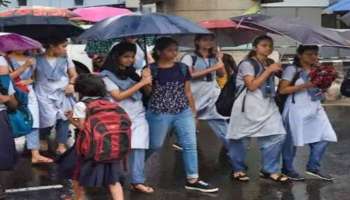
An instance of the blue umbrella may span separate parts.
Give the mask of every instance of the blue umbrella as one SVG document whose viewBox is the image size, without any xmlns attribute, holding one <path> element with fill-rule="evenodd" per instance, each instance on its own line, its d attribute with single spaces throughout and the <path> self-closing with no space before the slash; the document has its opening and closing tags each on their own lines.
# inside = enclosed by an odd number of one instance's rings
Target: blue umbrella
<svg viewBox="0 0 350 200">
<path fill-rule="evenodd" d="M 81 40 L 107 40 L 111 39 L 131 37 L 144 38 L 146 41 L 146 37 L 150 36 L 173 35 L 182 35 L 205 34 L 211 34 L 211 32 L 188 20 L 182 17 L 163 14 L 155 13 L 150 14 L 140 15 L 128 15 L 120 17 L 112 17 L 97 23 L 78 37 Z M 145 51 L 145 55 L 147 55 L 146 50 L 146 42 L 144 42 L 143 50 Z"/>
<path fill-rule="evenodd" d="M 343 12 L 350 11 L 350 0 L 340 0 L 332 4 L 327 8 L 323 11 L 326 13 L 330 14 L 336 12 Z"/>
</svg>

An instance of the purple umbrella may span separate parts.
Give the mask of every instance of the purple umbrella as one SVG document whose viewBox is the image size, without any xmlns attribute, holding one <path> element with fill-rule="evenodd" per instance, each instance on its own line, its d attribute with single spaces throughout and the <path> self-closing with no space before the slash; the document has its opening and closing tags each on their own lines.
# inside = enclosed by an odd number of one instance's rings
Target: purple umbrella
<svg viewBox="0 0 350 200">
<path fill-rule="evenodd" d="M 13 51 L 26 50 L 37 49 L 42 48 L 42 46 L 39 42 L 28 37 L 13 33 L 0 33 L 0 51 L 6 53 L 4 52 Z"/>
<path fill-rule="evenodd" d="M 269 33 L 282 35 L 290 38 L 302 44 L 307 45 L 313 45 L 335 47 L 343 47 L 350 48 L 350 43 L 335 31 L 331 30 L 312 24 L 307 23 L 303 20 L 298 18 L 294 18 L 281 16 L 270 16 L 258 14 L 248 15 L 243 16 L 233 17 L 232 20 L 240 24 L 265 31 Z"/>
</svg>

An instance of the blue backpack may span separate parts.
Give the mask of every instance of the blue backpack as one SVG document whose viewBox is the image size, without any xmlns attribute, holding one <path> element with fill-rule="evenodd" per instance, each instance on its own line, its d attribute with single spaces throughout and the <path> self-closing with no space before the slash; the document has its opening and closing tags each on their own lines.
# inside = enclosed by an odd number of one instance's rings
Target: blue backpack
<svg viewBox="0 0 350 200">
<path fill-rule="evenodd" d="M 27 106 L 28 104 L 28 93 L 22 91 L 14 86 L 15 92 L 14 96 L 18 102 L 18 107 L 15 109 L 8 109 L 8 113 L 9 121 L 12 131 L 13 137 L 15 138 L 23 136 L 28 134 L 31 133 L 33 124 L 33 120 L 32 115 L 30 111 Z M 9 75 L 1 75 L 0 78 L 0 92 L 4 95 L 8 95 L 8 90 L 10 85 L 11 79 Z"/>
</svg>

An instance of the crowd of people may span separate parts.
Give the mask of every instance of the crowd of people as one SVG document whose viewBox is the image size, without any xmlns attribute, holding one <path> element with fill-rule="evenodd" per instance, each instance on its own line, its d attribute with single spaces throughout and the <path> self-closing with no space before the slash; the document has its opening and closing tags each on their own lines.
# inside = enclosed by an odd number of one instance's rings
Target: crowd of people
<svg viewBox="0 0 350 200">
<path fill-rule="evenodd" d="M 96 73 L 77 75 L 73 62 L 66 55 L 67 40 L 63 39 L 54 39 L 45 45 L 45 52 L 34 56 L 22 51 L 14 51 L 0 57 L 0 74 L 10 76 L 13 80 L 6 89 L 6 93 L 0 94 L 0 155 L 5 154 L 9 163 L 16 159 L 16 153 L 6 110 L 17 106 L 14 87 L 18 84 L 23 84 L 29 88 L 29 101 L 28 105 L 34 120 L 32 132 L 26 136 L 27 149 L 32 152 L 31 163 L 53 163 L 53 159 L 40 154 L 40 140 L 45 139 L 55 127 L 57 145 L 56 152 L 58 156 L 67 156 L 67 143 L 70 124 L 77 127 L 77 143 L 69 153 L 75 158 L 62 158 L 58 164 L 62 167 L 70 167 L 69 173 L 61 176 L 72 180 L 76 199 L 85 200 L 85 187 L 108 187 L 114 200 L 123 200 L 123 162 L 114 155 L 110 159 L 90 157 L 82 153 L 85 146 L 78 142 L 91 128 L 92 132 L 107 133 L 111 127 L 126 127 L 125 134 L 129 131 L 131 135 L 125 145 L 131 150 L 124 157 L 128 157 L 130 188 L 134 191 L 150 194 L 157 190 L 146 184 L 145 165 L 149 157 L 162 148 L 165 140 L 170 132 L 176 135 L 176 146 L 182 151 L 183 165 L 186 176 L 185 189 L 209 193 L 218 192 L 219 188 L 202 180 L 198 168 L 197 136 L 199 121 L 204 121 L 222 143 L 223 148 L 232 170 L 230 175 L 234 181 L 246 182 L 250 180 L 245 162 L 248 142 L 252 138 L 256 138 L 261 154 L 261 164 L 260 177 L 281 183 L 305 180 L 293 167 L 297 146 L 310 145 L 310 154 L 305 173 L 332 182 L 332 177 L 321 170 L 321 162 L 329 142 L 337 142 L 337 137 L 321 104 L 324 97 L 324 91 L 316 87 L 310 80 L 309 72 L 318 62 L 318 47 L 299 45 L 294 62 L 285 68 L 268 57 L 274 49 L 273 39 L 265 35 L 257 37 L 253 42 L 253 49 L 237 66 L 231 55 L 221 53 L 216 47 L 215 37 L 211 35 L 197 35 L 194 40 L 195 50 L 191 53 L 185 53 L 179 60 L 178 45 L 177 41 L 169 37 L 163 37 L 156 40 L 152 55 L 147 56 L 150 64 L 143 68 L 144 56 L 135 57 L 140 50 L 135 41 L 121 41 L 113 46 Z M 223 116 L 217 112 L 216 102 L 224 85 L 234 81 L 236 85 L 235 100 L 230 117 Z M 114 136 L 103 136 L 111 142 L 102 147 L 90 140 L 91 148 L 107 150 L 122 152 L 121 145 L 113 146 Z M 108 126 L 99 125 L 97 121 L 120 114 L 120 121 L 108 121 Z M 287 98 L 282 112 L 277 105 L 275 98 L 284 94 Z M 0 169 L 10 169 L 12 165 L 1 161 Z M 107 116 L 101 116 L 98 106 L 109 108 L 102 112 Z"/>
</svg>

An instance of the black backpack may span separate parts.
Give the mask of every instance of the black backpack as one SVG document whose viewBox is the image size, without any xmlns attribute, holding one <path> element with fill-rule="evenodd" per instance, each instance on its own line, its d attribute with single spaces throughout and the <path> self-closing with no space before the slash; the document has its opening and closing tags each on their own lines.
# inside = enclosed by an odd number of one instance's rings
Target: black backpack
<svg viewBox="0 0 350 200">
<path fill-rule="evenodd" d="M 275 96 L 275 101 L 279 109 L 280 113 L 284 113 L 283 112 L 285 105 L 286 102 L 289 95 L 290 94 L 283 94 L 277 93 L 276 98 Z M 290 85 L 292 86 L 295 85 L 296 81 L 300 78 L 300 73 L 302 72 L 298 71 L 297 71 L 294 76 L 292 80 Z M 292 96 L 292 103 L 295 104 L 295 93 L 293 93 Z"/>
<path fill-rule="evenodd" d="M 245 89 L 245 85 L 240 91 L 237 91 L 236 82 L 236 78 L 237 74 L 232 74 L 234 75 L 230 76 L 227 82 L 224 86 L 215 104 L 218 113 L 223 116 L 228 117 L 231 115 L 233 105 L 235 100 L 241 93 Z M 242 61 L 241 61 L 239 65 L 237 66 L 240 66 L 242 62 L 247 61 L 254 67 L 255 76 L 259 74 L 260 68 L 259 64 L 256 60 L 252 59 L 246 59 Z"/>
<path fill-rule="evenodd" d="M 346 97 L 350 97 L 350 71 L 348 71 L 341 85 L 340 91 L 342 95 Z"/>
</svg>

